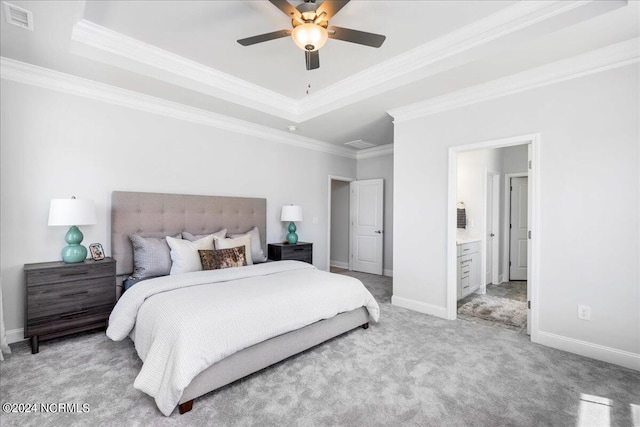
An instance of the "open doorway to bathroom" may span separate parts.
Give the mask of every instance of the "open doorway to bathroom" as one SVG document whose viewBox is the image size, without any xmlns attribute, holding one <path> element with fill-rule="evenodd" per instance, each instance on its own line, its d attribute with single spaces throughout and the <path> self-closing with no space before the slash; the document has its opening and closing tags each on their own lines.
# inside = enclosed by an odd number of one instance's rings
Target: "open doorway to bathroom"
<svg viewBox="0 0 640 427">
<path fill-rule="evenodd" d="M 496 328 L 507 329 L 524 334 L 530 333 L 531 317 L 528 308 L 532 292 L 529 273 L 530 247 L 529 233 L 531 229 L 530 214 L 529 174 L 531 138 L 523 137 L 519 144 L 516 138 L 457 148 L 455 152 L 455 188 L 450 188 L 450 198 L 456 209 L 456 227 L 452 234 L 455 243 L 455 286 L 449 286 L 449 301 L 454 300 L 452 317 Z"/>
</svg>

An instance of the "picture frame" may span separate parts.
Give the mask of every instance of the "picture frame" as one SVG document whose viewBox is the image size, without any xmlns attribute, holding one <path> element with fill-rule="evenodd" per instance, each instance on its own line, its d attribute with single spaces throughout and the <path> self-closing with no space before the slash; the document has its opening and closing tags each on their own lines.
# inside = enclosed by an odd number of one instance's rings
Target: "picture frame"
<svg viewBox="0 0 640 427">
<path fill-rule="evenodd" d="M 91 256 L 94 261 L 103 260 L 105 257 L 104 251 L 102 245 L 99 243 L 94 243 L 89 245 Z"/>
</svg>

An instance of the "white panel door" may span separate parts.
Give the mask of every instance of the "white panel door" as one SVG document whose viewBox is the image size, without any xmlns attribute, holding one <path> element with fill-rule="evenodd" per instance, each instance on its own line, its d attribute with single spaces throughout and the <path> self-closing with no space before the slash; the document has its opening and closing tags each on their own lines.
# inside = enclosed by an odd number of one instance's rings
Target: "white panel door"
<svg viewBox="0 0 640 427">
<path fill-rule="evenodd" d="M 518 177 L 516 178 L 511 178 L 510 217 L 510 253 L 509 280 L 527 280 L 527 252 L 528 240 L 527 236 L 528 230 L 528 177 Z"/>
<path fill-rule="evenodd" d="M 374 179 L 351 182 L 351 245 L 350 270 L 382 275 L 383 271 L 383 179 Z"/>
</svg>

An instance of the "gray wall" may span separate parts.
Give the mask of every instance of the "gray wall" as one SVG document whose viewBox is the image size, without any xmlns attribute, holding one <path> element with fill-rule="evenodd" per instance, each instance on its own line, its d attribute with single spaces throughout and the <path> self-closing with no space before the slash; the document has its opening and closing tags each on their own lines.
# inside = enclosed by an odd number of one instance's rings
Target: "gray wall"
<svg viewBox="0 0 640 427">
<path fill-rule="evenodd" d="M 267 242 L 284 241 L 287 226 L 280 221 L 281 206 L 293 203 L 303 206 L 304 221 L 297 225 L 300 240 L 314 242 L 314 264 L 321 269 L 327 269 L 328 186 L 326 178 L 330 175 L 356 178 L 355 160 L 201 125 L 14 82 L 2 79 L 1 84 L 1 208 L 0 231 L 2 238 L 0 267 L 5 321 L 9 338 L 19 335 L 24 319 L 23 264 L 59 260 L 66 230 L 62 227 L 47 227 L 49 202 L 52 198 L 76 197 L 94 199 L 97 209 L 97 225 L 80 227 L 84 234 L 84 244 L 100 242 L 110 255 L 110 195 L 113 190 L 261 197 L 267 198 Z"/>
<path fill-rule="evenodd" d="M 384 182 L 384 243 L 383 266 L 385 275 L 391 275 L 393 271 L 393 220 L 394 208 L 393 204 L 394 178 L 394 174 L 393 153 L 388 155 L 359 159 L 357 163 L 357 179 L 362 180 L 379 178 L 383 178 Z"/>
<path fill-rule="evenodd" d="M 331 265 L 335 264 L 342 268 L 348 268 L 349 256 L 349 202 L 350 186 L 349 182 L 345 181 L 331 180 L 331 230 L 330 261 Z"/>
<path fill-rule="evenodd" d="M 394 295 L 433 312 L 445 313 L 447 290 L 447 257 L 448 153 L 450 147 L 534 133 L 540 133 L 539 163 L 540 183 L 539 229 L 535 231 L 540 246 L 538 280 L 538 342 L 610 360 L 637 362 L 640 352 L 639 241 L 640 150 L 639 141 L 639 67 L 635 64 L 432 115 L 395 123 Z M 591 321 L 577 320 L 576 309 L 578 303 L 591 306 Z"/>
</svg>

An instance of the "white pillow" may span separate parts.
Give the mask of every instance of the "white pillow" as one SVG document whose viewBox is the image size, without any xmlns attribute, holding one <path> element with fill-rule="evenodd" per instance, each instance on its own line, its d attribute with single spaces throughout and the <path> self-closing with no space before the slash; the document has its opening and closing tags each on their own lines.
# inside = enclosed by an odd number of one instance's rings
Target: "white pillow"
<svg viewBox="0 0 640 427">
<path fill-rule="evenodd" d="M 248 266 L 253 264 L 251 248 L 251 238 L 248 234 L 241 237 L 235 238 L 228 238 L 230 239 L 214 237 L 215 249 L 227 249 L 241 246 L 245 245 L 245 255 Z"/>
<path fill-rule="evenodd" d="M 177 239 L 167 236 L 166 240 L 170 248 L 170 254 L 172 262 L 170 273 L 171 275 L 203 270 L 198 250 L 209 250 L 214 249 L 213 244 L 214 235 L 210 235 L 192 242 L 187 240 Z"/>
<path fill-rule="evenodd" d="M 254 263 L 258 263 L 267 261 L 267 257 L 265 256 L 261 246 L 259 231 L 257 226 L 247 232 L 242 234 L 233 234 L 229 236 L 232 238 L 236 238 L 248 235 L 251 237 L 251 253 L 252 259 Z"/>
</svg>

